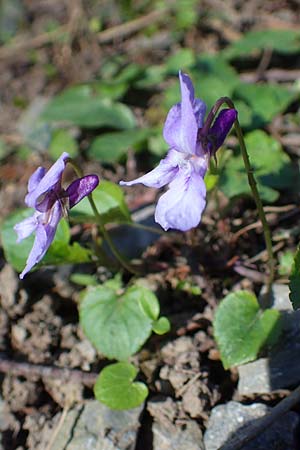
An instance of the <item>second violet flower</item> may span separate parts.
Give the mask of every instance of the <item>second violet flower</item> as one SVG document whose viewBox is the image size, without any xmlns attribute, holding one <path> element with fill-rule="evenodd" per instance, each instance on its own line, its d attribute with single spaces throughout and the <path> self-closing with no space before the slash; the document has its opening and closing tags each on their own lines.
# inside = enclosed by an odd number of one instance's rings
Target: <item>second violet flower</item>
<svg viewBox="0 0 300 450">
<path fill-rule="evenodd" d="M 92 192 L 97 186 L 99 182 L 98 176 L 93 174 L 77 179 L 70 184 L 66 190 L 62 186 L 62 177 L 67 162 L 69 158 L 69 154 L 64 152 L 47 172 L 45 168 L 39 167 L 31 176 L 28 183 L 28 192 L 25 198 L 26 205 L 35 209 L 34 214 L 15 225 L 14 229 L 18 235 L 17 242 L 23 240 L 34 232 L 35 238 L 33 246 L 27 259 L 25 268 L 20 275 L 21 279 L 37 264 L 42 260 L 53 240 L 59 223 L 63 216 L 65 211 L 67 211 Z"/>
<path fill-rule="evenodd" d="M 121 185 L 129 186 L 140 183 L 150 187 L 160 188 L 168 184 L 168 190 L 158 200 L 155 213 L 155 221 L 161 225 L 165 230 L 172 229 L 186 231 L 198 225 L 201 220 L 201 216 L 206 204 L 206 189 L 204 181 L 204 177 L 208 169 L 210 159 L 223 143 L 237 117 L 236 109 L 222 109 L 212 126 L 206 129 L 204 122 L 206 107 L 205 103 L 200 99 L 195 98 L 193 85 L 188 75 L 179 71 L 181 95 L 181 102 L 173 106 L 168 113 L 165 123 L 163 133 L 164 138 L 170 147 L 166 157 L 162 159 L 157 167 L 148 173 L 130 182 L 120 181 Z"/>
</svg>

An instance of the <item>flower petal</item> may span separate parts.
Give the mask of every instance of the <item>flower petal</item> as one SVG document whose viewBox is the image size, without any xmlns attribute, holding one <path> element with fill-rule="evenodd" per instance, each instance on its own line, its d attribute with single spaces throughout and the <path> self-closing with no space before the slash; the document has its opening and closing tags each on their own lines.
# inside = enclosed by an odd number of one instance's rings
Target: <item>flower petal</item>
<svg viewBox="0 0 300 450">
<path fill-rule="evenodd" d="M 37 264 L 41 261 L 51 244 L 54 238 L 57 227 L 59 222 L 62 217 L 62 208 L 58 200 L 53 206 L 52 210 L 47 223 L 43 222 L 43 219 L 46 220 L 46 214 L 39 214 L 39 222 L 36 229 L 36 234 L 33 246 L 29 255 L 27 259 L 25 268 L 20 275 L 20 279 L 23 279 L 26 274 Z"/>
<path fill-rule="evenodd" d="M 161 160 L 157 167 L 148 173 L 136 179 L 129 182 L 120 181 L 120 185 L 131 186 L 135 184 L 140 183 L 144 184 L 145 186 L 159 188 L 171 182 L 177 174 L 179 168 L 178 166 L 183 158 L 182 155 L 175 150 L 171 148 L 165 158 Z"/>
<path fill-rule="evenodd" d="M 223 143 L 233 124 L 237 117 L 237 112 L 235 109 L 231 109 L 223 109 L 218 115 L 213 125 L 209 131 L 209 137 L 213 145 L 213 152 L 217 151 L 219 147 L 221 147 Z"/>
<path fill-rule="evenodd" d="M 202 100 L 194 98 L 194 90 L 193 85 L 188 75 L 179 72 L 180 85 L 181 89 L 181 102 L 173 106 L 168 113 L 165 123 L 163 132 L 164 138 L 169 145 L 178 151 L 189 154 L 195 154 L 197 149 L 197 139 L 198 129 L 202 127 L 206 109 L 206 105 Z"/>
<path fill-rule="evenodd" d="M 22 240 L 26 238 L 37 228 L 38 224 L 38 215 L 40 214 L 35 213 L 34 215 L 24 219 L 24 220 L 14 226 L 14 229 L 17 234 L 17 243 L 21 242 Z"/>
<path fill-rule="evenodd" d="M 37 183 L 37 181 L 40 177 L 40 173 L 37 174 L 37 170 L 33 175 L 36 177 L 30 182 L 30 187 L 35 186 L 35 188 L 31 190 L 29 189 L 27 194 L 25 198 L 25 203 L 30 207 L 36 207 L 38 199 L 44 194 L 49 191 L 55 189 L 57 185 L 61 182 L 62 175 L 65 168 L 66 162 L 69 157 L 68 153 L 64 152 L 52 166 Z"/>
<path fill-rule="evenodd" d="M 69 198 L 69 207 L 71 208 L 84 198 L 84 197 L 88 195 L 97 187 L 99 183 L 99 179 L 97 175 L 91 174 L 76 180 L 70 184 L 66 191 Z"/>
<path fill-rule="evenodd" d="M 43 167 L 38 167 L 34 173 L 33 173 L 29 179 L 28 184 L 28 192 L 32 192 L 35 188 L 36 189 L 41 180 L 44 176 L 46 172 L 46 169 Z"/>
<path fill-rule="evenodd" d="M 194 171 L 188 175 L 186 171 L 182 170 L 170 185 L 168 191 L 159 198 L 155 213 L 155 221 L 161 225 L 166 231 L 170 228 L 182 231 L 186 231 L 198 225 L 201 219 L 201 216 L 206 204 L 205 198 L 206 196 L 206 187 L 203 179 L 199 174 Z"/>
</svg>

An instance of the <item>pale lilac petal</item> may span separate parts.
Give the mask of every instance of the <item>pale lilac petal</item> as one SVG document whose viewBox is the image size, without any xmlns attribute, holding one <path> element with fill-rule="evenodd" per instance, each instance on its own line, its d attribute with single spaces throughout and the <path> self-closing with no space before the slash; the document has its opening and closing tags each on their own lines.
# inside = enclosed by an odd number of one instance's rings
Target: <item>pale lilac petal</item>
<svg viewBox="0 0 300 450">
<path fill-rule="evenodd" d="M 32 192 L 33 190 L 37 188 L 38 185 L 44 176 L 46 172 L 46 169 L 43 167 L 38 167 L 34 173 L 33 173 L 29 179 L 28 184 L 28 192 Z"/>
<path fill-rule="evenodd" d="M 97 175 L 92 174 L 76 180 L 70 184 L 70 186 L 66 189 L 66 193 L 69 199 L 69 207 L 71 208 L 84 198 L 84 197 L 88 195 L 97 187 L 99 183 L 99 179 Z"/>
<path fill-rule="evenodd" d="M 62 217 L 62 208 L 58 200 L 54 205 L 50 213 L 50 217 L 47 217 L 47 213 L 39 215 L 39 224 L 37 225 L 35 238 L 33 246 L 29 255 L 27 259 L 25 268 L 20 275 L 20 279 L 23 279 L 26 274 L 37 264 L 41 261 L 51 244 L 54 238 L 57 227 L 59 222 Z M 48 222 L 44 223 L 43 220 L 44 220 L 48 219 Z"/>
<path fill-rule="evenodd" d="M 170 228 L 182 231 L 186 231 L 198 225 L 201 219 L 201 216 L 206 204 L 206 188 L 203 178 L 193 170 L 189 175 L 186 171 L 180 171 L 175 180 L 171 183 L 167 192 L 161 196 L 158 202 L 155 213 L 155 221 L 161 225 L 166 231 Z"/>
<path fill-rule="evenodd" d="M 188 75 L 179 72 L 180 85 L 181 89 L 181 102 L 173 106 L 168 113 L 164 127 L 163 134 L 166 141 L 170 146 L 178 151 L 189 154 L 195 154 L 197 150 L 197 138 L 198 130 L 202 127 L 206 110 L 206 105 L 202 100 L 194 98 L 194 89 L 191 81 Z"/>
<path fill-rule="evenodd" d="M 36 207 L 37 202 L 40 197 L 47 192 L 56 188 L 61 181 L 62 175 L 65 168 L 66 162 L 69 157 L 68 153 L 64 152 L 46 173 L 40 180 L 40 181 L 33 190 L 29 191 L 25 198 L 25 203 L 30 207 Z"/>
<path fill-rule="evenodd" d="M 34 232 L 38 225 L 38 214 L 35 213 L 34 215 L 24 219 L 24 220 L 14 226 L 14 229 L 17 234 L 17 243 L 21 242 L 24 239 Z"/>
<path fill-rule="evenodd" d="M 175 150 L 171 149 L 165 158 L 161 160 L 158 166 L 148 173 L 136 179 L 129 182 L 120 181 L 120 185 L 131 186 L 135 184 L 140 183 L 144 184 L 145 186 L 159 188 L 168 184 L 172 181 L 177 174 L 179 169 L 179 165 L 183 158 L 181 154 Z"/>
</svg>

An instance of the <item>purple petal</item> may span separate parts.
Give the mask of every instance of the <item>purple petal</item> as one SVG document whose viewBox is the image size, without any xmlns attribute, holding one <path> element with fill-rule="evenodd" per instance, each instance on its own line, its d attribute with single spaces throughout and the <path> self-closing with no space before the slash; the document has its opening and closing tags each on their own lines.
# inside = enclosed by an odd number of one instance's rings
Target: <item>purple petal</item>
<svg viewBox="0 0 300 450">
<path fill-rule="evenodd" d="M 24 220 L 14 226 L 14 229 L 17 234 L 17 243 L 21 242 L 21 241 L 29 236 L 37 228 L 38 224 L 38 215 L 40 214 L 35 213 L 34 215 L 24 219 Z"/>
<path fill-rule="evenodd" d="M 99 183 L 99 179 L 97 175 L 88 175 L 84 177 L 76 180 L 70 184 L 66 191 L 69 198 L 69 207 L 71 208 L 84 198 L 84 197 L 88 195 L 97 187 Z"/>
<path fill-rule="evenodd" d="M 39 215 L 39 223 L 36 229 L 36 234 L 33 246 L 29 255 L 27 259 L 25 268 L 20 275 L 20 279 L 23 279 L 26 274 L 37 264 L 41 261 L 51 244 L 54 238 L 57 227 L 59 222 L 62 217 L 62 208 L 58 200 L 53 206 L 53 207 L 48 218 L 48 213 L 42 214 Z"/>
<path fill-rule="evenodd" d="M 33 190 L 29 190 L 25 198 L 25 203 L 30 207 L 35 208 L 38 200 L 42 195 L 51 190 L 55 190 L 61 181 L 62 175 L 65 168 L 66 162 L 69 157 L 68 153 L 64 152 L 60 157 L 44 175 L 39 181 L 37 185 L 37 181 L 40 175 L 40 174 L 36 175 L 37 171 L 33 174 L 35 177 L 30 183 L 30 187 L 35 185 L 35 188 Z"/>
<path fill-rule="evenodd" d="M 170 184 L 169 189 L 165 194 L 161 196 L 158 202 L 155 213 L 155 221 L 158 222 L 166 231 L 170 228 L 185 231 L 197 226 L 200 222 L 202 213 L 205 207 L 206 188 L 203 178 L 193 170 L 189 175 L 186 171 L 180 171 L 178 175 L 172 183 Z"/>
<path fill-rule="evenodd" d="M 216 152 L 218 148 L 222 146 L 223 143 L 233 124 L 237 117 L 237 111 L 234 109 L 223 109 L 219 114 L 216 119 L 213 125 L 209 131 L 209 137 L 213 145 L 213 151 Z"/>
<path fill-rule="evenodd" d="M 189 154 L 195 154 L 197 149 L 197 139 L 198 129 L 202 127 L 206 109 L 206 105 L 202 100 L 194 98 L 194 90 L 193 85 L 188 75 L 179 72 L 180 85 L 181 89 L 181 102 L 173 106 L 170 110 L 167 116 L 163 132 L 164 138 L 169 145 L 178 151 Z"/>
<path fill-rule="evenodd" d="M 140 183 L 144 184 L 145 186 L 159 188 L 168 184 L 172 181 L 177 174 L 179 169 L 179 165 L 183 158 L 183 156 L 175 150 L 171 149 L 165 158 L 161 160 L 158 166 L 148 173 L 136 179 L 129 182 L 120 181 L 120 185 L 131 186 L 135 184 Z"/>
<path fill-rule="evenodd" d="M 38 167 L 34 173 L 33 173 L 29 179 L 28 184 L 28 192 L 32 192 L 33 190 L 37 188 L 38 185 L 44 176 L 46 172 L 46 169 L 43 167 Z"/>
</svg>

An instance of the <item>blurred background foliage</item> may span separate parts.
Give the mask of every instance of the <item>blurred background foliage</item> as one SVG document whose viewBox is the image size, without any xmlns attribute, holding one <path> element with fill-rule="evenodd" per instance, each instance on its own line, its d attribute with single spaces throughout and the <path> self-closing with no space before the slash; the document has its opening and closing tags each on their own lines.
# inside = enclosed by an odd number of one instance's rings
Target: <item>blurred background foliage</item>
<svg viewBox="0 0 300 450">
<path fill-rule="evenodd" d="M 0 59 L 4 68 L 0 77 L 0 87 L 4 88 L 1 99 L 0 158 L 4 161 L 11 153 L 24 160 L 34 154 L 49 155 L 54 161 L 63 150 L 84 161 L 94 161 L 113 170 L 133 155 L 141 172 L 154 165 L 168 150 L 162 136 L 162 128 L 168 109 L 179 100 L 178 70 L 182 69 L 190 74 L 194 82 L 196 95 L 205 101 L 209 110 L 220 96 L 230 96 L 238 109 L 240 122 L 245 132 L 252 163 L 257 173 L 261 192 L 266 203 L 278 200 L 280 191 L 288 189 L 294 191 L 299 190 L 298 143 L 300 75 L 297 70 L 300 51 L 300 31 L 283 20 L 278 11 L 270 21 L 268 5 L 251 3 L 253 11 L 243 11 L 238 1 L 231 2 L 188 0 L 179 2 L 154 0 L 124 1 L 99 0 L 51 1 L 2 0 L 0 7 Z M 248 189 L 235 139 L 228 140 L 230 149 L 220 153 L 219 164 L 207 178 L 209 189 L 218 186 L 229 198 L 248 194 Z"/>
</svg>

